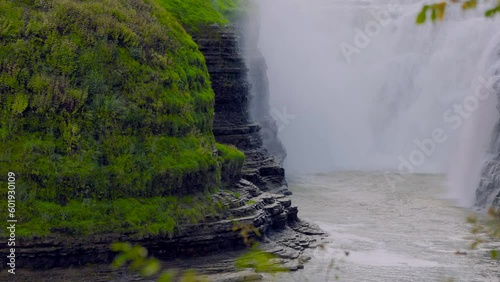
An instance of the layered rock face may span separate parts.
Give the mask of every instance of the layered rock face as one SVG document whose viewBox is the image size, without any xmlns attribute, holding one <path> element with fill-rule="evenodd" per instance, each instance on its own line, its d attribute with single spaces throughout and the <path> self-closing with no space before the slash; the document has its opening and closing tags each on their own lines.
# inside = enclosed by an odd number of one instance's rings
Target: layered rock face
<svg viewBox="0 0 500 282">
<path fill-rule="evenodd" d="M 261 136 L 263 141 L 263 145 L 281 166 L 286 156 L 286 150 L 278 137 L 278 133 L 282 127 L 289 123 L 288 117 L 284 109 L 270 108 L 270 96 L 269 83 L 267 75 L 267 66 L 266 61 L 258 46 L 260 34 L 260 16 L 258 7 L 253 6 L 248 8 L 253 12 L 244 14 L 241 18 L 238 31 L 241 39 L 239 44 L 249 70 L 248 75 L 248 80 L 251 84 L 250 93 L 251 100 L 249 106 L 250 117 L 257 122 L 261 127 Z M 251 2 L 247 5 L 255 5 L 255 2 Z"/>
<path fill-rule="evenodd" d="M 17 268 L 48 268 L 78 266 L 83 266 L 90 264 L 111 262 L 115 255 L 108 247 L 114 242 L 126 241 L 146 247 L 153 256 L 166 260 L 181 257 L 197 257 L 223 250 L 243 249 L 244 245 L 241 235 L 233 229 L 235 223 L 254 226 L 263 234 L 274 233 L 274 236 L 266 237 L 265 248 L 285 258 L 292 259 L 298 258 L 305 248 L 317 245 L 320 241 L 318 237 L 304 235 L 322 235 L 323 233 L 313 226 L 305 222 L 301 222 L 297 217 L 297 207 L 292 206 L 290 199 L 283 195 L 264 192 L 247 180 L 242 180 L 231 189 L 240 196 L 221 191 L 213 196 L 221 202 L 228 206 L 228 211 L 215 217 L 207 217 L 203 223 L 197 224 L 183 225 L 180 232 L 173 236 L 147 236 L 139 237 L 128 234 L 109 234 L 93 236 L 83 241 L 79 238 L 61 240 L 57 238 L 26 240 L 20 240 L 15 255 L 20 258 L 16 263 Z M 282 236 L 275 236 L 277 231 Z M 2 253 L 2 260 L 7 255 Z"/>
<path fill-rule="evenodd" d="M 484 165 L 481 174 L 481 179 L 478 187 L 476 191 L 476 205 L 480 207 L 486 208 L 492 206 L 496 208 L 500 208 L 500 142 L 500 121 L 496 126 L 491 151 L 494 157 L 487 161 Z"/>
<path fill-rule="evenodd" d="M 278 162 L 269 152 L 264 145 L 263 139 L 264 133 L 268 136 L 272 136 L 276 140 L 277 129 L 273 119 L 269 114 L 267 82 L 265 75 L 265 64 L 262 57 L 260 58 L 261 64 L 252 68 L 251 74 L 255 81 L 262 81 L 262 83 L 249 84 L 249 70 L 244 61 L 240 47 L 240 38 L 234 27 L 223 27 L 213 26 L 212 32 L 208 32 L 202 37 L 194 38 L 205 57 L 213 88 L 216 94 L 215 99 L 214 135 L 218 143 L 233 145 L 245 153 L 246 159 L 241 176 L 266 191 L 277 191 L 289 193 L 286 188 L 285 173 L 279 162 L 284 158 L 285 153 L 282 147 L 280 152 L 276 151 L 279 157 Z M 251 100 L 251 89 L 261 94 L 254 96 L 253 104 L 258 100 L 258 104 L 262 106 L 257 120 L 253 121 L 250 116 L 249 107 Z M 265 131 L 262 130 L 262 124 L 266 124 Z"/>
<path fill-rule="evenodd" d="M 493 130 L 492 138 L 488 152 L 488 159 L 484 164 L 482 168 L 480 182 L 476 192 L 476 206 L 483 208 L 490 208 L 488 207 L 500 208 L 500 119 L 496 124 Z M 488 86 L 492 92 L 496 94 L 497 98 L 497 104 L 496 108 L 500 113 L 500 79 L 497 78 L 489 83 L 493 83 Z M 495 73 L 495 77 L 498 73 L 498 69 Z"/>
<path fill-rule="evenodd" d="M 146 247 L 154 256 L 166 259 L 178 257 L 190 257 L 204 255 L 225 250 L 241 249 L 245 246 L 239 233 L 232 228 L 237 224 L 255 226 L 263 235 L 262 242 L 264 249 L 277 254 L 286 259 L 293 260 L 298 259 L 304 249 L 319 244 L 323 232 L 315 226 L 297 219 L 297 209 L 284 194 L 288 194 L 286 187 L 284 170 L 276 159 L 266 150 L 262 137 L 262 124 L 269 123 L 269 128 L 276 140 L 276 126 L 265 106 L 261 109 L 262 119 L 252 123 L 249 113 L 249 106 L 251 86 L 248 82 L 248 71 L 238 44 L 238 37 L 234 28 L 215 26 L 201 38 L 194 38 L 205 56 L 215 94 L 215 111 L 214 134 L 217 142 L 234 145 L 245 153 L 246 157 L 241 179 L 229 189 L 234 193 L 220 192 L 212 196 L 229 208 L 224 214 L 209 217 L 202 223 L 181 226 L 174 236 L 150 236 L 138 237 L 131 234 L 108 234 L 86 238 L 84 242 L 79 238 L 70 239 L 52 238 L 21 241 L 17 250 L 19 257 L 28 258 L 19 260 L 19 267 L 47 268 L 77 266 L 96 263 L 109 263 L 115 256 L 109 249 L 111 242 L 126 241 Z M 267 80 L 265 76 L 265 63 L 260 56 L 254 72 L 254 81 L 263 80 L 254 90 L 260 94 L 254 94 L 254 100 L 265 99 L 257 104 L 268 104 Z M 283 148 L 278 146 L 277 152 L 282 159 L 285 154 Z"/>
</svg>

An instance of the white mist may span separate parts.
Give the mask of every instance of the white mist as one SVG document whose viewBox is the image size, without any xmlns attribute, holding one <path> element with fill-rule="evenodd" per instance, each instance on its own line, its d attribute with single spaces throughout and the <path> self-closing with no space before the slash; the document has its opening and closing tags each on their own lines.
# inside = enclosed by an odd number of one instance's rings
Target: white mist
<svg viewBox="0 0 500 282">
<path fill-rule="evenodd" d="M 489 79 L 497 55 L 492 51 L 497 45 L 498 19 L 486 19 L 483 15 L 483 8 L 465 13 L 457 7 L 450 7 L 442 23 L 416 26 L 415 18 L 424 1 L 377 1 L 287 0 L 256 0 L 260 7 L 261 32 L 259 45 L 267 61 L 271 95 L 271 108 L 296 116 L 285 124 L 281 124 L 280 137 L 288 152 L 285 166 L 288 171 L 314 172 L 338 170 L 396 170 L 401 167 L 401 158 L 409 160 L 415 150 L 422 150 L 414 143 L 432 138 L 435 129 L 442 129 L 447 140 L 435 145 L 434 149 L 413 165 L 414 172 L 450 172 L 450 191 L 465 205 L 472 203 L 481 165 L 493 127 L 498 118 L 495 95 L 482 102 L 465 118 L 455 111 L 454 105 L 463 105 L 467 97 L 474 94 L 480 77 Z M 373 30 L 369 42 L 347 57 L 339 46 L 356 46 L 356 35 L 361 31 L 366 32 L 367 28 Z M 377 15 L 390 13 L 390 20 L 377 31 L 370 22 L 377 21 Z M 455 116 L 462 119 L 459 126 Z"/>
</svg>

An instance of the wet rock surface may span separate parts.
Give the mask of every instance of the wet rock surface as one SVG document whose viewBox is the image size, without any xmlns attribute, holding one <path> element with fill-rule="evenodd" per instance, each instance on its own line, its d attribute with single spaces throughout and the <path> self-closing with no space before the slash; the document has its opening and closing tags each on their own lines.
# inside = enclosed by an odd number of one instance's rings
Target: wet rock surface
<svg viewBox="0 0 500 282">
<path fill-rule="evenodd" d="M 483 168 L 482 172 L 482 176 L 478 187 L 476 191 L 476 205 L 485 208 L 491 206 L 498 208 L 500 208 L 500 157 L 487 161 Z"/>
</svg>

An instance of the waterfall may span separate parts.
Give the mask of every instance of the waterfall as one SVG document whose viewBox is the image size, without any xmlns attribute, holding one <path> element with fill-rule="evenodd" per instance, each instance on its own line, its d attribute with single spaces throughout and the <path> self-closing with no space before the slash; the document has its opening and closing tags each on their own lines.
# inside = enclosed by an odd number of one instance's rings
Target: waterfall
<svg viewBox="0 0 500 282">
<path fill-rule="evenodd" d="M 458 154 L 451 156 L 453 163 L 448 173 L 448 185 L 450 188 L 451 196 L 458 199 L 460 204 L 469 206 L 475 203 L 482 207 L 489 206 L 494 200 L 490 197 L 495 193 L 486 190 L 491 190 L 493 183 L 500 190 L 499 182 L 496 181 L 496 171 L 497 163 L 494 156 L 500 153 L 498 142 L 498 126 L 495 126 L 499 120 L 497 107 L 498 83 L 500 79 L 500 36 L 494 36 L 489 45 L 485 46 L 482 58 L 480 62 L 484 76 L 477 77 L 475 83 L 474 93 L 481 93 L 489 97 L 482 104 L 469 118 L 465 120 L 460 132 L 459 141 L 455 150 Z M 474 189 L 478 187 L 477 191 Z"/>
<path fill-rule="evenodd" d="M 476 205 L 482 208 L 486 208 L 490 206 L 500 207 L 500 122 L 497 117 L 497 122 L 490 134 L 489 143 L 484 139 L 483 148 L 487 148 L 486 153 L 481 156 L 482 158 L 477 157 L 477 161 L 481 163 L 479 167 L 481 170 L 479 181 L 475 181 L 474 184 L 480 183 L 476 193 Z M 489 74 L 488 89 L 497 99 L 500 94 L 500 37 L 497 37 L 486 53 L 488 55 L 485 65 L 489 66 Z M 479 126 L 490 126 L 494 119 L 489 117 L 485 112 L 484 116 L 477 120 L 477 128 L 482 128 Z M 495 114 L 500 108 L 498 100 L 496 104 L 496 108 Z M 461 187 L 465 190 L 468 187 Z M 493 102 L 491 106 L 495 105 Z"/>
<path fill-rule="evenodd" d="M 260 8 L 260 32 L 259 47 L 267 61 L 270 92 L 270 108 L 281 113 L 285 120 L 276 119 L 280 129 L 279 136 L 287 150 L 285 165 L 288 171 L 315 172 L 338 170 L 397 170 L 401 172 L 448 173 L 450 195 L 458 199 L 462 205 L 473 204 L 475 190 L 479 183 L 482 164 L 492 138 L 492 131 L 498 119 L 496 96 L 491 86 L 495 76 L 499 42 L 498 18 L 488 19 L 483 16 L 486 7 L 480 6 L 474 11 L 463 12 L 458 5 L 449 5 L 444 21 L 436 24 L 415 25 L 415 18 L 425 1 L 345 0 L 256 0 Z"/>
</svg>

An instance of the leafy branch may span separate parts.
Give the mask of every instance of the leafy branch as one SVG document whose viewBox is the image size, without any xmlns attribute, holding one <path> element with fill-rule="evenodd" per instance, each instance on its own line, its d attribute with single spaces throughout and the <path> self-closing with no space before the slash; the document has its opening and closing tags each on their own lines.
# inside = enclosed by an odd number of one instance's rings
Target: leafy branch
<svg viewBox="0 0 500 282">
<path fill-rule="evenodd" d="M 126 267 L 131 270 L 137 272 L 144 277 L 148 277 L 160 274 L 157 282 L 169 282 L 173 281 L 188 282 L 202 282 L 207 281 L 204 277 L 199 275 L 193 270 L 189 270 L 180 272 L 173 269 L 168 269 L 160 273 L 161 269 L 161 265 L 159 260 L 152 257 L 148 257 L 148 253 L 147 249 L 139 245 L 132 245 L 127 242 L 116 242 L 111 245 L 111 250 L 118 253 L 111 265 L 116 269 Z M 247 247 L 249 247 L 249 251 L 235 259 L 235 266 L 238 268 L 252 268 L 257 272 L 261 272 L 272 273 L 288 271 L 288 269 L 280 265 L 278 256 L 264 251 L 259 248 L 254 235 L 261 238 L 261 233 L 256 227 L 251 224 L 235 223 L 231 230 L 239 233 Z"/>
<path fill-rule="evenodd" d="M 478 0 L 468 0 L 464 1 L 454 0 L 444 1 L 428 5 L 424 5 L 421 10 L 418 14 L 416 18 L 416 23 L 421 24 L 425 23 L 428 18 L 429 13 L 430 15 L 430 19 L 432 22 L 441 21 L 445 18 L 444 17 L 448 3 L 453 4 L 460 4 L 463 11 L 467 10 L 476 9 L 478 2 Z M 485 11 L 485 17 L 493 17 L 495 14 L 500 12 L 500 0 L 497 0 L 495 6 Z"/>
<path fill-rule="evenodd" d="M 111 245 L 112 250 L 119 253 L 115 258 L 112 265 L 115 269 L 117 269 L 127 265 L 130 270 L 137 271 L 142 277 L 149 277 L 160 273 L 161 264 L 159 260 L 155 258 L 148 258 L 148 253 L 147 249 L 139 245 L 132 246 L 129 242 L 118 242 Z M 206 281 L 204 278 L 196 274 L 195 270 L 188 270 L 178 274 L 175 270 L 170 269 L 162 272 L 157 281 L 160 282 L 173 282 L 175 277 L 180 275 L 179 281 L 184 282 L 199 282 Z"/>
</svg>

